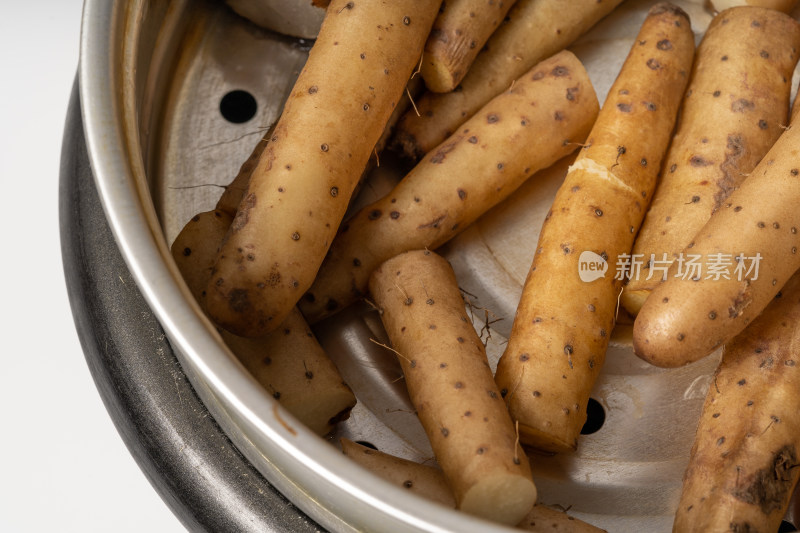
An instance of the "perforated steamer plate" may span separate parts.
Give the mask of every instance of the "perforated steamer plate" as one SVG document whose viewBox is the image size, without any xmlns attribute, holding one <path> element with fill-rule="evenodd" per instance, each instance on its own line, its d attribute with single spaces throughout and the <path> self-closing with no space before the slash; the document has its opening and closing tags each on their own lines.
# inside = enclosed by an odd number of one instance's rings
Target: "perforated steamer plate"
<svg viewBox="0 0 800 533">
<path fill-rule="evenodd" d="M 88 142 L 104 207 L 127 262 L 166 331 L 189 378 L 218 422 L 251 462 L 293 502 L 329 529 L 340 531 L 371 530 L 436 530 L 473 531 L 506 530 L 424 502 L 358 470 L 336 451 L 339 436 L 372 443 L 384 452 L 432 464 L 434 456 L 407 396 L 395 355 L 371 341 L 388 342 L 377 315 L 367 304 L 354 306 L 314 327 L 317 335 L 360 400 L 350 416 L 326 442 L 311 434 L 271 399 L 227 352 L 187 292 L 169 256 L 168 246 L 192 215 L 210 209 L 268 126 L 276 119 L 313 42 L 268 32 L 237 16 L 220 1 L 87 2 L 84 25 L 106 25 L 107 31 L 84 31 L 81 79 Z M 605 415 L 598 431 L 582 436 L 577 453 L 531 457 L 541 502 L 567 508 L 570 514 L 613 532 L 670 531 L 698 415 L 719 354 L 680 369 L 668 370 L 652 367 L 632 355 L 629 325 L 620 324 L 613 333 L 604 368 L 591 396 Z M 572 157 L 532 177 L 521 189 L 439 250 L 453 265 L 494 368 L 502 352 L 537 241 L 539 229 Z M 602 103 L 653 1 L 628 0 L 570 48 L 584 63 Z M 362 188 L 354 208 L 384 194 L 409 170 L 387 154 Z M 220 111 L 220 100 L 234 89 L 251 93 L 257 104 L 256 116 L 243 123 L 228 122 Z M 698 41 L 712 17 L 700 0 L 675 2 L 689 14 Z"/>
</svg>

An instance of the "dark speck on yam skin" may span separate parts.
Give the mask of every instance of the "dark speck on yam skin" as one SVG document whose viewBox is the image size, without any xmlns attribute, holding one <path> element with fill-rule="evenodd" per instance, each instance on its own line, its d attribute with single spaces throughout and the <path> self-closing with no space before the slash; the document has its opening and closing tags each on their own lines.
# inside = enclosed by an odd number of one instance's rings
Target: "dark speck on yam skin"
<svg viewBox="0 0 800 533">
<path fill-rule="evenodd" d="M 248 292 L 246 289 L 234 289 L 229 293 L 228 302 L 231 310 L 237 313 L 246 313 L 251 307 Z"/>
</svg>

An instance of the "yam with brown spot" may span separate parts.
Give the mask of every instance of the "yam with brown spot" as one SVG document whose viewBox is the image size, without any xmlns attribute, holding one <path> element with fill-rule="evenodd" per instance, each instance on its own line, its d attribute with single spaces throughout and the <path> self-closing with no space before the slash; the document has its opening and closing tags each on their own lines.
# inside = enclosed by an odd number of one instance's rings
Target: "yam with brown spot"
<svg viewBox="0 0 800 533">
<path fill-rule="evenodd" d="M 284 407 L 301 422 L 320 435 L 328 434 L 338 422 L 346 419 L 356 402 L 356 398 L 316 339 L 299 311 L 295 307 L 277 330 L 261 338 L 241 338 L 220 329 L 222 339 L 241 363 L 262 386 Z M 172 256 L 195 299 L 200 299 L 210 276 L 218 246 L 232 221 L 231 215 L 220 210 L 199 213 L 189 221 L 172 244 Z"/>
<path fill-rule="evenodd" d="M 713 212 L 721 208 L 731 193 L 742 183 L 784 130 L 787 123 L 792 74 L 799 57 L 800 24 L 782 12 L 757 7 L 739 7 L 722 12 L 713 19 L 697 50 L 696 59 L 676 132 L 664 164 L 659 185 L 635 243 L 632 253 L 643 266 L 640 272 L 627 283 L 621 301 L 626 310 L 635 315 L 656 285 L 662 281 L 670 264 L 678 258 Z"/>
<path fill-rule="evenodd" d="M 739 524 L 742 531 L 777 531 L 787 509 L 800 472 L 800 421 L 796 415 L 800 408 L 800 371 L 797 348 L 800 338 L 800 274 L 794 274 L 781 291 L 781 295 L 772 300 L 761 315 L 725 346 L 722 357 L 706 397 L 684 479 L 681 498 L 676 513 L 674 531 L 684 533 L 728 530 L 729 524 Z"/>
<path fill-rule="evenodd" d="M 673 263 L 664 282 L 655 288 L 636 317 L 633 333 L 634 352 L 641 358 L 657 366 L 676 367 L 690 363 L 706 356 L 741 332 L 769 303 L 800 265 L 799 246 L 800 211 L 797 207 L 797 200 L 800 196 L 800 128 L 793 124 L 786 130 L 745 181 L 712 216 L 692 240 L 691 253 L 700 258 L 701 265 L 717 264 L 726 266 L 721 276 L 707 270 L 695 280 L 679 275 L 680 262 Z"/>
<path fill-rule="evenodd" d="M 388 3 L 334 0 L 330 5 L 317 38 L 256 167 L 233 224 L 220 249 L 202 306 L 218 324 L 237 335 L 259 337 L 279 327 L 313 280 L 344 215 L 353 192 L 397 104 L 405 95 L 406 85 L 421 56 L 423 46 L 441 2 L 433 0 L 400 0 Z M 247 261 L 244 254 L 254 253 L 255 261 Z M 334 186 L 339 194 L 330 194 Z"/>
<path fill-rule="evenodd" d="M 459 130 L 415 166 L 389 194 L 362 209 L 347 221 L 346 228 L 339 232 L 312 286 L 298 305 L 308 321 L 313 324 L 363 297 L 366 292 L 369 275 L 382 262 L 404 251 L 419 248 L 435 249 L 465 228 L 483 213 L 510 195 L 538 170 L 548 167 L 577 148 L 585 139 L 595 119 L 599 105 L 586 71 L 574 54 L 564 51 L 542 62 L 511 88 L 491 101 Z M 554 120 L 553 110 L 560 110 L 561 120 Z"/>
<path fill-rule="evenodd" d="M 460 510 L 477 516 L 511 525 L 516 524 L 528 514 L 536 501 L 536 488 L 532 480 L 529 462 L 518 442 L 516 431 L 493 378 L 484 347 L 468 317 L 454 273 L 448 262 L 431 251 L 416 250 L 401 254 L 383 263 L 370 277 L 370 292 L 403 371 L 409 395 Z M 429 329 L 430 323 L 436 323 L 436 329 Z"/>
<path fill-rule="evenodd" d="M 551 453 L 576 449 L 578 436 L 585 421 L 589 395 L 600 372 L 615 319 L 622 278 L 615 275 L 616 258 L 629 253 L 656 183 L 659 166 L 668 146 L 693 59 L 694 39 L 688 15 L 677 7 L 659 3 L 651 9 L 611 89 L 589 137 L 556 194 L 550 213 L 542 227 L 535 256 L 525 282 L 508 343 L 497 367 L 496 378 L 525 444 Z M 589 280 L 579 274 L 586 258 L 607 264 L 607 273 Z M 654 61 L 660 65 L 657 72 L 649 67 Z M 554 317 L 543 322 L 537 317 Z"/>
</svg>

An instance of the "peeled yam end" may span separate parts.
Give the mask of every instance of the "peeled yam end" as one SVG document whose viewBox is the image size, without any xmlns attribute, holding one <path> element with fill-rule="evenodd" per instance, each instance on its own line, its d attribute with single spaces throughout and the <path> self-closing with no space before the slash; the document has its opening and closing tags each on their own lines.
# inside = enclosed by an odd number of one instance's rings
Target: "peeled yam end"
<svg viewBox="0 0 800 533">
<path fill-rule="evenodd" d="M 518 523 L 529 513 L 537 498 L 537 491 L 533 482 L 521 476 L 507 473 L 502 473 L 487 476 L 468 490 L 462 499 L 460 510 L 466 513 L 509 525 L 514 525 Z"/>
</svg>

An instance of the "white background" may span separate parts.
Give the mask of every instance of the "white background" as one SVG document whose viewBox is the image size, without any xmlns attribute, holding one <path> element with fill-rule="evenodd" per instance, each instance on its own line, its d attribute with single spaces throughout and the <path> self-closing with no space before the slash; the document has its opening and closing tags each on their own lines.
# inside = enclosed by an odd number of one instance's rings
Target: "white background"
<svg viewBox="0 0 800 533">
<path fill-rule="evenodd" d="M 2 181 L 2 251 L 0 255 L 0 279 L 4 280 L 0 295 L 0 429 L 0 531 L 5 533 L 28 532 L 175 532 L 186 531 L 162 501 L 141 472 L 116 431 L 92 381 L 79 344 L 67 298 L 61 258 L 58 222 L 58 191 L 60 148 L 69 98 L 78 62 L 81 0 L 0 0 L 0 177 Z"/>
</svg>

